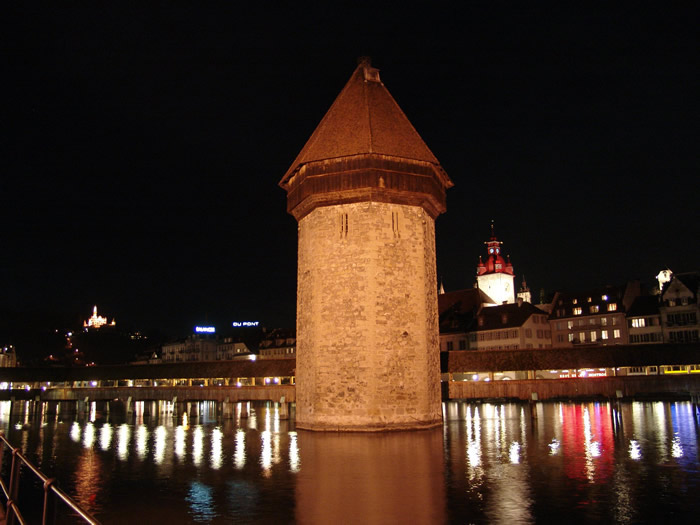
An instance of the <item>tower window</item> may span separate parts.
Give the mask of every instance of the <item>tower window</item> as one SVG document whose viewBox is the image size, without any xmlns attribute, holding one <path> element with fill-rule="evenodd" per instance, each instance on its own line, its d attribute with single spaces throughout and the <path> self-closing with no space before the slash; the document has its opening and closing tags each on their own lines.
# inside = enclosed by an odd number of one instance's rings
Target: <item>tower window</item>
<svg viewBox="0 0 700 525">
<path fill-rule="evenodd" d="M 395 239 L 400 237 L 399 224 L 399 213 L 396 211 L 392 211 L 392 228 Z"/>
<path fill-rule="evenodd" d="M 347 237 L 348 231 L 348 214 L 346 213 L 341 213 L 340 216 L 340 238 L 343 239 Z"/>
<path fill-rule="evenodd" d="M 616 311 L 617 309 L 617 304 L 615 303 L 609 303 L 608 306 L 608 311 Z"/>
</svg>

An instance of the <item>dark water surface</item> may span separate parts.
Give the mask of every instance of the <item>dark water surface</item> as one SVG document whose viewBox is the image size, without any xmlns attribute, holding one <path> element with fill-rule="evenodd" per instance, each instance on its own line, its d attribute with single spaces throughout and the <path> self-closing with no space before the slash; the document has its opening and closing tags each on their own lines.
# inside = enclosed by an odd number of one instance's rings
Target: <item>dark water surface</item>
<svg viewBox="0 0 700 525">
<path fill-rule="evenodd" d="M 49 415 L 44 405 L 32 412 L 31 403 L 0 403 L 0 429 L 45 473 L 60 480 L 60 486 L 103 523 L 591 523 L 695 523 L 700 517 L 700 462 L 698 452 L 698 421 L 689 402 L 571 403 L 540 403 L 534 420 L 526 403 L 481 404 L 458 402 L 444 403 L 445 424 L 437 430 L 380 434 L 339 434 L 296 431 L 293 421 L 279 420 L 276 404 L 251 403 L 249 418 L 217 419 L 212 404 L 200 403 L 197 417 L 175 417 L 164 409 L 161 416 L 144 416 L 141 405 L 129 418 L 93 408 L 88 415 Z M 25 480 L 19 500 L 29 518 L 37 520 L 40 496 L 31 497 L 32 482 Z M 59 523 L 76 522 L 63 510 Z"/>
</svg>

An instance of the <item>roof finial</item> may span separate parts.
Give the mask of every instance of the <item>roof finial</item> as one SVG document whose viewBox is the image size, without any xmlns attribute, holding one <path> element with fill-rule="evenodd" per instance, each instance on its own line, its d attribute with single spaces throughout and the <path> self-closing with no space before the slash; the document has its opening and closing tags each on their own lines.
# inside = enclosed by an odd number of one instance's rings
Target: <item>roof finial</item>
<svg viewBox="0 0 700 525">
<path fill-rule="evenodd" d="M 367 56 L 359 56 L 357 60 L 358 65 L 362 65 L 364 66 L 371 67 L 371 57 Z"/>
</svg>

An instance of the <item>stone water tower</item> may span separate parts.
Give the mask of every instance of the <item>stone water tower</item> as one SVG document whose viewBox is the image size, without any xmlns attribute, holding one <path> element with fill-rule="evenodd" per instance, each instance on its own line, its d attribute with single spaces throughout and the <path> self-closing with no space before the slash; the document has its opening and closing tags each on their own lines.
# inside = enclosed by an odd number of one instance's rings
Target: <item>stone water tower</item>
<svg viewBox="0 0 700 525">
<path fill-rule="evenodd" d="M 453 183 L 380 80 L 379 71 L 371 66 L 369 59 L 360 59 L 358 67 L 280 182 L 280 186 L 287 191 L 288 211 L 298 220 L 298 248 L 296 410 L 296 425 L 301 429 L 375 431 L 425 428 L 442 424 L 440 383 L 435 240 L 435 218 L 446 210 L 445 192 Z"/>
</svg>

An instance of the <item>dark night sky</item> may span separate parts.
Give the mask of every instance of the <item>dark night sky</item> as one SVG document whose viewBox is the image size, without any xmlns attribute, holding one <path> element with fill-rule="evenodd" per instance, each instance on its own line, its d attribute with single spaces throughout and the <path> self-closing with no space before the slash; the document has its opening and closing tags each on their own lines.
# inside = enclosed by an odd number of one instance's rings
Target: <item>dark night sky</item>
<svg viewBox="0 0 700 525">
<path fill-rule="evenodd" d="M 180 335 L 202 322 L 228 326 L 233 320 L 258 320 L 270 327 L 294 325 L 296 282 L 296 221 L 285 212 L 286 196 L 277 183 L 354 70 L 357 56 L 370 55 L 385 84 L 456 185 L 448 193 L 448 212 L 437 220 L 438 273 L 448 291 L 473 286 L 477 257 L 483 253 L 491 219 L 520 280 L 524 273 L 533 292 L 621 283 L 636 277 L 648 284 L 663 266 L 678 272 L 699 269 L 697 32 L 690 13 L 665 8 L 528 10 L 499 4 L 427 11 L 354 7 L 352 11 L 306 10 L 299 4 L 283 9 L 268 3 L 260 11 L 222 10 L 29 10 L 4 15 L 1 215 L 0 314 L 11 317 L 56 312 L 72 323 L 88 317 L 93 304 L 122 325 Z M 13 337 L 12 326 L 5 326 L 0 341 Z"/>
</svg>

